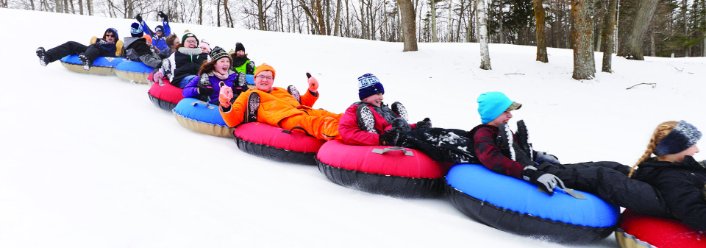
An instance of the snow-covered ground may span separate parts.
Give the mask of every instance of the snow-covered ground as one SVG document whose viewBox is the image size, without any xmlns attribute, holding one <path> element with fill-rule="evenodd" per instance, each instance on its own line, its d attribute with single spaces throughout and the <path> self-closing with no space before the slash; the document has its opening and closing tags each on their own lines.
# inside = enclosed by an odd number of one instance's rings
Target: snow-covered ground
<svg viewBox="0 0 706 248">
<path fill-rule="evenodd" d="M 0 9 L 0 44 L 2 83 L 0 94 L 0 247 L 381 247 L 559 247 L 563 245 L 507 233 L 472 221 L 443 199 L 402 199 L 366 193 L 332 184 L 314 167 L 272 161 L 240 152 L 232 140 L 199 134 L 179 126 L 173 115 L 154 106 L 147 97 L 148 86 L 129 83 L 113 76 L 96 76 L 69 72 L 57 62 L 41 68 L 33 51 L 39 46 L 50 48 L 71 39 L 86 43 L 92 35 L 101 35 L 106 27 L 116 27 L 122 37 L 128 36 L 131 20 Z M 186 28 L 213 44 L 233 50 L 236 41 L 243 42 L 253 61 L 271 63 L 277 70 L 276 86 L 295 85 L 304 90 L 308 71 L 319 79 L 322 97 L 316 105 L 338 113 L 357 100 L 357 76 L 367 72 L 375 73 L 385 85 L 387 101 L 401 100 L 408 108 L 412 121 L 430 116 L 435 126 L 468 129 L 478 124 L 476 97 L 484 91 L 504 91 L 513 99 L 524 104 L 515 114 L 515 120 L 526 119 L 536 148 L 554 153 L 565 163 L 609 159 L 631 165 L 643 152 L 654 127 L 661 121 L 684 119 L 705 130 L 706 58 L 647 58 L 645 62 L 613 58 L 615 74 L 597 73 L 594 81 L 572 81 L 572 51 L 563 49 L 549 49 L 550 64 L 534 62 L 535 47 L 490 44 L 493 71 L 480 71 L 478 44 L 422 43 L 418 52 L 401 53 L 402 44 L 341 38 L 207 27 L 172 23 L 172 29 L 181 35 Z M 617 247 L 613 237 L 583 247 Z M 656 88 L 645 85 L 625 90 L 639 83 L 656 83 Z"/>
</svg>

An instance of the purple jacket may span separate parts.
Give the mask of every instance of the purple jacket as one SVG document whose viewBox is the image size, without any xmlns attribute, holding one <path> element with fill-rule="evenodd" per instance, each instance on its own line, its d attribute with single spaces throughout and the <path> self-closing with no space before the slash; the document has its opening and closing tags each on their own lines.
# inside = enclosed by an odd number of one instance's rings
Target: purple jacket
<svg viewBox="0 0 706 248">
<path fill-rule="evenodd" d="M 229 77 L 223 81 L 214 75 L 209 75 L 208 78 L 213 88 L 213 92 L 208 97 L 208 99 L 203 99 L 199 98 L 198 88 L 198 84 L 201 78 L 200 76 L 197 76 L 190 81 L 183 89 L 183 97 L 188 98 L 196 98 L 202 100 L 207 101 L 212 104 L 218 105 L 220 100 L 218 100 L 220 89 L 220 82 L 222 81 L 229 87 L 233 88 L 234 98 L 238 96 L 242 92 L 246 91 L 248 89 L 246 85 L 239 86 L 237 82 L 238 74 L 232 71 L 229 71 Z"/>
</svg>

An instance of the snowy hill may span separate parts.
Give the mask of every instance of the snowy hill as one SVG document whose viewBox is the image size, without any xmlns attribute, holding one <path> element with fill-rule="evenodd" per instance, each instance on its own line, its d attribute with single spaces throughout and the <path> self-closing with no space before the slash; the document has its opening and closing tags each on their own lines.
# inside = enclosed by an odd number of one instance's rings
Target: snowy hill
<svg viewBox="0 0 706 248">
<path fill-rule="evenodd" d="M 332 184 L 314 167 L 271 161 L 240 152 L 232 140 L 194 133 L 178 125 L 172 113 L 154 107 L 146 95 L 149 86 L 133 84 L 112 76 L 105 77 L 72 73 L 56 62 L 42 68 L 33 52 L 39 46 L 50 48 L 72 39 L 84 43 L 109 27 L 116 27 L 122 37 L 128 36 L 131 20 L 0 9 L 3 87 L 0 100 L 0 247 L 399 247 L 561 247 L 565 246 L 503 232 L 472 221 L 443 199 L 402 199 L 366 193 Z M 402 44 L 341 38 L 206 27 L 173 23 L 171 29 L 182 35 L 186 28 L 211 44 L 233 49 L 236 41 L 243 42 L 251 58 L 258 63 L 266 62 L 277 68 L 276 86 L 294 85 L 305 89 L 307 71 L 319 79 L 322 96 L 316 106 L 339 112 L 357 100 L 357 76 L 367 72 L 375 73 L 385 85 L 387 102 L 404 101 L 413 121 L 430 116 L 435 126 L 468 129 L 480 123 L 475 98 L 483 91 L 500 90 L 525 106 L 514 114 L 515 120 L 526 119 L 536 148 L 552 152 L 565 162 L 612 160 L 631 165 L 644 150 L 653 129 L 660 121 L 684 119 L 706 130 L 706 118 L 703 113 L 706 73 L 705 58 L 628 60 L 614 58 L 614 74 L 597 73 L 595 81 L 572 81 L 572 51 L 549 48 L 549 64 L 534 62 L 535 47 L 490 44 L 493 71 L 479 70 L 478 44 L 420 43 L 420 52 L 402 53 Z M 617 247 L 612 235 L 605 240 L 583 247 Z M 625 90 L 638 83 L 656 83 L 656 88 L 644 85 Z"/>
</svg>

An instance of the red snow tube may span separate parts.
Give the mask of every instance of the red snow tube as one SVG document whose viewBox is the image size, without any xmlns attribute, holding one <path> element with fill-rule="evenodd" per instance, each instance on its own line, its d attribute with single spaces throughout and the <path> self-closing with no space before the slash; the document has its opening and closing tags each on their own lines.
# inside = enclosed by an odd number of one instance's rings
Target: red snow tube
<svg viewBox="0 0 706 248">
<path fill-rule="evenodd" d="M 706 233 L 694 230 L 675 220 L 641 215 L 626 210 L 620 217 L 619 229 L 615 233 L 616 239 L 621 248 L 646 248 L 650 247 L 671 248 L 689 248 L 706 247 Z"/>
<path fill-rule="evenodd" d="M 179 101 L 183 99 L 182 89 L 175 86 L 171 85 L 167 77 L 163 77 L 161 84 L 153 83 L 148 91 L 148 95 L 150 99 L 154 104 L 163 109 L 170 111 L 177 105 Z M 148 77 L 149 82 L 153 82 L 153 72 Z"/>
<path fill-rule="evenodd" d="M 413 149 L 384 146 L 356 146 L 344 144 L 340 141 L 334 140 L 325 143 L 317 154 L 317 159 L 319 170 L 326 175 L 328 179 L 340 185 L 354 187 L 368 192 L 403 197 L 436 197 L 442 194 L 444 185 L 443 178 L 446 168 L 435 161 L 422 152 Z"/>
<path fill-rule="evenodd" d="M 252 122 L 238 125 L 233 132 L 235 141 L 239 149 L 255 155 L 281 161 L 315 165 L 315 156 L 324 141 L 315 138 L 299 131 L 287 131 L 281 128 L 258 122 Z"/>
</svg>

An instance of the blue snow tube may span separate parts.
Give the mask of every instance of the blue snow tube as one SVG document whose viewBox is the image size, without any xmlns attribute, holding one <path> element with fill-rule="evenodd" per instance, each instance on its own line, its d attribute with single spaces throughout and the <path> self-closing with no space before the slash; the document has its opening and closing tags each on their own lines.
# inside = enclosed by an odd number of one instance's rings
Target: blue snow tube
<svg viewBox="0 0 706 248">
<path fill-rule="evenodd" d="M 482 223 L 498 229 L 524 235 L 565 243 L 587 243 L 605 238 L 615 229 L 619 213 L 618 208 L 589 193 L 580 192 L 587 199 L 577 199 L 560 190 L 551 196 L 541 191 L 534 185 L 522 180 L 493 172 L 481 165 L 475 164 L 457 164 L 449 171 L 446 177 L 448 192 L 453 205 L 466 215 Z"/>
<path fill-rule="evenodd" d="M 148 84 L 149 80 L 147 79 L 149 75 L 154 69 L 154 68 L 148 66 L 141 62 L 132 61 L 125 59 L 114 68 L 116 76 L 123 79 L 133 82 L 137 83 Z"/>
<path fill-rule="evenodd" d="M 119 64 L 125 60 L 119 57 L 99 57 L 94 60 L 89 70 L 87 71 L 83 69 L 82 63 L 78 56 L 79 55 L 69 55 L 62 58 L 61 61 L 62 65 L 68 69 L 75 72 L 82 73 L 94 74 L 99 75 L 114 75 L 114 68 Z"/>
<path fill-rule="evenodd" d="M 246 74 L 246 81 L 248 85 L 254 85 L 254 75 L 250 74 Z"/>
<path fill-rule="evenodd" d="M 172 111 L 175 115 L 178 122 L 183 126 L 194 131 L 211 135 L 223 137 L 232 137 L 232 129 L 227 126 L 222 118 L 218 109 L 220 107 L 197 99 L 191 98 L 183 98 Z"/>
</svg>

